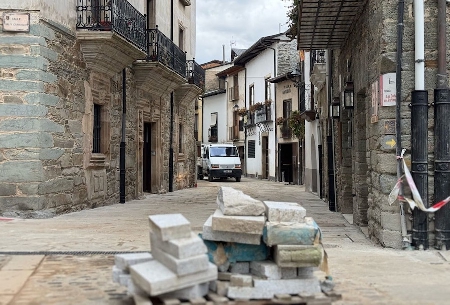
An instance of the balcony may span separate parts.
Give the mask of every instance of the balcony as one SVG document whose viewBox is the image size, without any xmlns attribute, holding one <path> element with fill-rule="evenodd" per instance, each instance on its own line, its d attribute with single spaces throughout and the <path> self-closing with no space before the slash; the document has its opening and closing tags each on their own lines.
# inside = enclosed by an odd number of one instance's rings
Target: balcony
<svg viewBox="0 0 450 305">
<path fill-rule="evenodd" d="M 204 87 L 205 79 L 205 72 L 201 66 L 193 60 L 187 60 L 186 64 L 187 78 L 187 83 L 183 84 L 175 90 L 175 98 L 179 105 L 186 105 L 190 102 L 203 91 Z"/>
<path fill-rule="evenodd" d="M 146 57 L 147 40 L 146 31 L 146 18 L 126 0 L 77 0 L 77 22 L 76 27 L 77 31 L 76 35 L 88 68 L 105 73 L 111 76 L 119 72 L 124 68 L 138 59 Z"/>
<path fill-rule="evenodd" d="M 158 96 L 165 94 L 174 90 L 186 82 L 186 53 L 177 46 L 156 27 L 156 29 L 147 29 L 147 54 L 146 58 L 135 62 L 133 66 L 135 73 L 136 85 Z"/>
</svg>

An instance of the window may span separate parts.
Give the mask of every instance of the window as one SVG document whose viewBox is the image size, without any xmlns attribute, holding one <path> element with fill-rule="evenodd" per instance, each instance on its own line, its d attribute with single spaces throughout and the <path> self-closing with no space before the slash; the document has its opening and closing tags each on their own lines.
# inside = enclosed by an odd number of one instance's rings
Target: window
<svg viewBox="0 0 450 305">
<path fill-rule="evenodd" d="M 249 107 L 253 105 L 254 103 L 255 94 L 254 89 L 254 85 L 251 85 L 249 88 Z"/>
<path fill-rule="evenodd" d="M 218 126 L 217 122 L 218 118 L 217 119 L 218 114 L 216 111 L 215 113 L 211 113 L 211 119 L 209 131 L 209 142 L 217 142 L 218 140 Z"/>
<path fill-rule="evenodd" d="M 239 157 L 238 152 L 236 147 L 211 147 L 210 150 L 210 157 Z"/>
<path fill-rule="evenodd" d="M 238 76 L 237 74 L 233 76 L 233 97 L 232 95 L 233 100 L 239 100 L 239 87 L 238 80 Z"/>
<path fill-rule="evenodd" d="M 282 126 L 281 127 L 281 133 L 283 138 L 291 138 L 291 130 L 289 127 L 289 122 L 288 120 L 290 117 L 292 109 L 292 102 L 289 98 L 289 100 L 284 100 L 283 103 L 283 118 L 285 119 Z"/>
<path fill-rule="evenodd" d="M 255 158 L 255 140 L 249 140 L 248 143 L 248 158 Z"/>
<path fill-rule="evenodd" d="M 182 124 L 179 124 L 178 133 L 178 149 L 180 154 L 184 153 L 183 152 L 183 128 Z"/>
<path fill-rule="evenodd" d="M 100 105 L 94 104 L 93 121 L 93 148 L 92 152 L 95 153 L 101 153 L 101 110 L 102 106 Z"/>
<path fill-rule="evenodd" d="M 178 45 L 181 50 L 184 50 L 184 30 L 181 26 L 179 29 L 179 41 Z"/>
<path fill-rule="evenodd" d="M 267 80 L 270 78 L 266 78 L 265 81 L 265 99 L 266 101 L 271 99 L 271 83 Z"/>
</svg>

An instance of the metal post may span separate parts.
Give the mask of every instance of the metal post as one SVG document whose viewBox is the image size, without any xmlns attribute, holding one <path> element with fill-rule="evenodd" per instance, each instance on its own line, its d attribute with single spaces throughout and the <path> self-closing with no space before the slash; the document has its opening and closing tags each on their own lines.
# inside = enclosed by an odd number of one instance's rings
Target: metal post
<svg viewBox="0 0 450 305">
<path fill-rule="evenodd" d="M 427 133 L 428 127 L 428 94 L 426 90 L 417 90 L 412 91 L 411 110 L 411 172 L 415 183 L 425 206 L 428 207 L 428 166 L 427 162 L 428 154 L 428 137 Z M 413 216 L 412 242 L 415 247 L 419 249 L 428 249 L 428 214 L 418 209 L 413 209 Z"/>
<path fill-rule="evenodd" d="M 449 89 L 435 89 L 434 113 L 435 123 L 435 179 L 434 192 L 435 202 L 439 202 L 449 196 L 450 184 L 450 125 L 448 119 L 450 116 L 450 93 Z M 435 213 L 436 247 L 445 250 L 450 248 L 450 205 L 447 204 Z"/>
<path fill-rule="evenodd" d="M 125 187 L 125 149 L 126 145 L 125 140 L 126 115 L 126 69 L 122 69 L 122 101 L 123 105 L 122 114 L 122 128 L 121 132 L 120 153 L 120 158 L 119 162 L 120 172 L 120 194 L 119 203 L 125 203 L 126 194 Z"/>
</svg>

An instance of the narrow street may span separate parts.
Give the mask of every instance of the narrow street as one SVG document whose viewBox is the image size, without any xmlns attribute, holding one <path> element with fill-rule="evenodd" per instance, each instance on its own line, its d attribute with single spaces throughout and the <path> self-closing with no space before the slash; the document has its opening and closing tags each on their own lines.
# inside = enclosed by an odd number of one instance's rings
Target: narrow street
<svg viewBox="0 0 450 305">
<path fill-rule="evenodd" d="M 343 299 L 333 304 L 448 304 L 450 288 L 447 284 L 450 280 L 450 253 L 435 250 L 423 251 L 405 251 L 382 248 L 372 243 L 361 231 L 346 220 L 341 214 L 328 211 L 327 204 L 314 195 L 306 192 L 302 187 L 274 182 L 243 178 L 239 184 L 233 179 L 211 182 L 199 181 L 198 187 L 160 195 L 147 195 L 145 199 L 63 215 L 49 219 L 0 219 L 0 305 L 14 304 L 133 304 L 132 299 L 126 295 L 124 288 L 112 282 L 111 272 L 115 252 L 128 251 L 150 251 L 148 214 L 181 213 L 189 220 L 194 231 L 201 232 L 203 223 L 216 209 L 215 200 L 219 186 L 225 185 L 238 189 L 255 198 L 262 200 L 299 202 L 307 209 L 307 216 L 312 216 L 322 229 L 324 246 L 328 254 L 330 271 L 336 284 L 335 290 L 343 295 Z M 323 280 L 324 275 L 318 270 L 317 276 Z"/>
</svg>

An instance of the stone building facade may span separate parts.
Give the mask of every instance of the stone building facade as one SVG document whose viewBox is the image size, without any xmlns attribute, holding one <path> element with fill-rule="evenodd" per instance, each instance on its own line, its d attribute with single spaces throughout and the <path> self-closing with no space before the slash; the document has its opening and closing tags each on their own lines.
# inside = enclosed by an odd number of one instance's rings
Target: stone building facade
<svg viewBox="0 0 450 305">
<path fill-rule="evenodd" d="M 164 62 L 161 48 L 150 54 L 155 41 L 145 34 L 137 41 L 137 33 L 147 33 L 147 24 L 151 23 L 143 14 L 157 7 L 146 8 L 152 2 L 116 0 L 109 2 L 101 0 L 57 1 L 8 1 L 0 3 L 1 30 L 0 40 L 0 215 L 31 217 L 45 217 L 60 213 L 118 203 L 122 195 L 127 200 L 141 198 L 145 192 L 157 193 L 192 187 L 195 183 L 196 145 L 194 135 L 195 102 L 203 87 L 202 70 L 193 60 L 195 44 L 195 1 L 174 1 L 175 26 L 183 24 L 185 55 L 178 71 Z M 107 23 L 113 15 L 116 20 L 125 20 L 129 11 L 140 19 L 125 29 L 113 22 Z M 152 22 L 170 19 L 170 9 L 159 7 Z M 155 28 L 152 33 L 161 41 L 178 46 L 168 38 L 171 34 Z M 18 17 L 26 29 L 11 28 L 10 20 Z M 125 168 L 120 168 L 121 142 L 125 142 Z M 120 192 L 120 173 L 125 175 L 124 193 Z M 93 25 L 94 12 L 97 7 L 101 21 Z M 170 157 L 172 143 L 173 163 Z M 180 37 L 174 36 L 180 44 Z"/>
<path fill-rule="evenodd" d="M 398 19 L 399 1 L 349 1 L 341 1 L 344 8 L 351 7 L 354 13 L 339 14 L 344 10 L 334 10 L 332 1 L 325 1 L 319 6 L 317 1 L 301 1 L 311 3 L 308 9 L 304 9 L 298 20 L 298 37 L 299 49 L 327 49 L 327 84 L 321 89 L 315 88 L 318 108 L 326 111 L 320 111 L 320 123 L 323 131 L 321 143 L 327 143 L 328 138 L 332 138 L 334 145 L 323 145 L 323 176 L 321 183 L 325 191 L 323 197 L 329 200 L 333 195 L 329 187 L 331 178 L 335 180 L 336 210 L 346 214 L 353 214 L 354 224 L 367 228 L 369 237 L 387 247 L 400 248 L 412 243 L 413 247 L 425 246 L 412 238 L 414 217 L 408 205 L 404 205 L 405 211 L 406 232 L 402 232 L 400 208 L 398 202 L 390 206 L 388 197 L 397 181 L 396 134 L 401 133 L 401 147 L 406 149 L 405 160 L 411 170 L 411 151 L 415 149 L 411 145 L 411 97 L 415 87 L 415 21 L 417 1 L 405 1 L 401 57 L 401 97 L 396 95 L 396 86 L 387 87 L 388 83 L 395 84 L 397 67 Z M 437 1 L 424 1 L 425 57 L 417 62 L 425 64 L 425 89 L 430 104 L 434 99 L 434 90 L 437 86 L 438 40 Z M 430 106 L 428 113 L 429 121 L 427 131 L 428 161 L 428 197 L 427 204 L 432 205 L 437 201 L 434 195 L 434 165 L 435 161 L 433 110 Z M 425 216 L 429 223 L 427 231 L 429 246 L 442 247 L 446 239 L 436 240 L 434 220 L 438 213 Z M 339 30 L 346 35 L 336 36 L 325 25 L 330 18 L 341 21 Z M 307 10 L 319 11 L 314 31 L 308 26 Z M 350 87 L 353 93 L 353 108 L 345 107 L 344 93 Z M 400 130 L 396 130 L 396 98 L 400 98 Z M 332 118 L 331 108 L 333 100 L 341 106 L 338 118 Z M 389 89 L 392 94 L 390 99 L 383 95 Z M 449 15 L 447 6 L 446 21 L 448 25 Z M 334 170 L 334 177 L 326 173 Z M 448 60 L 445 71 L 449 70 Z M 450 38 L 445 37 L 447 44 Z M 446 129 L 450 132 L 449 124 Z"/>
</svg>

